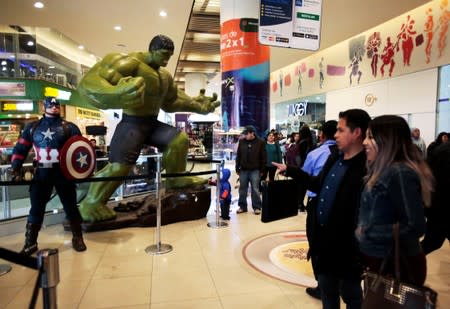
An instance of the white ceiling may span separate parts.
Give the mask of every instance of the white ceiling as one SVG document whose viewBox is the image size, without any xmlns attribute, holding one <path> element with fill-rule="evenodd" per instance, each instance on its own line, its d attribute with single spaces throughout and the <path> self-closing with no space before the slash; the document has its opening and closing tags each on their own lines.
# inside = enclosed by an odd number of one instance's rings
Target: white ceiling
<svg viewBox="0 0 450 309">
<path fill-rule="evenodd" d="M 167 68 L 171 73 L 175 72 L 178 57 L 193 4 L 192 0 L 41 0 L 46 6 L 40 10 L 33 7 L 34 0 L 0 0 L 0 24 L 9 25 L 34 26 L 54 28 L 77 43 L 84 45 L 88 51 L 99 57 L 113 51 L 126 52 L 147 50 L 150 39 L 155 35 L 160 33 L 171 37 L 175 43 L 175 54 Z M 423 0 L 380 0 L 376 1 L 360 0 L 323 0 L 321 43 L 321 49 L 326 48 L 428 2 Z M 271 47 L 271 71 L 275 70 L 308 56 L 311 52 L 281 48 Z M 159 17 L 159 11 L 163 9 L 169 15 L 165 18 Z M 123 29 L 120 33 L 112 28 L 116 25 L 121 25 Z M 208 0 L 202 0 L 208 4 Z M 123 47 L 117 46 L 122 43 Z"/>
</svg>

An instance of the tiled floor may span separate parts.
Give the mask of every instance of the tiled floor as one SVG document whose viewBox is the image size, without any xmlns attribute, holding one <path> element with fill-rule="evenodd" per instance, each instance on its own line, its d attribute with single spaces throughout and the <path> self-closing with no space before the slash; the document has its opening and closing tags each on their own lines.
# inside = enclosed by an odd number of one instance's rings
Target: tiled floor
<svg viewBox="0 0 450 309">
<path fill-rule="evenodd" d="M 173 252 L 161 255 L 150 255 L 145 253 L 145 247 L 154 244 L 155 228 L 129 228 L 103 232 L 89 233 L 85 235 L 88 251 L 81 253 L 74 252 L 71 247 L 71 237 L 60 225 L 47 227 L 39 235 L 39 248 L 58 248 L 60 253 L 60 283 L 57 290 L 59 308 L 131 308 L 135 309 L 146 308 L 234 308 L 321 308 L 321 303 L 305 294 L 304 288 L 270 278 L 253 269 L 243 259 L 242 248 L 249 241 L 262 235 L 280 231 L 303 230 L 305 226 L 305 216 L 301 215 L 283 220 L 264 224 L 251 212 L 237 215 L 233 212 L 228 227 L 216 229 L 207 227 L 207 221 L 215 221 L 214 209 L 211 209 L 207 218 L 199 220 L 172 224 L 162 227 L 160 240 L 173 246 Z M 14 264 L 12 271 L 0 278 L 0 308 L 27 308 L 36 278 L 36 272 Z M 443 248 L 428 256 L 428 276 L 427 283 L 439 292 L 440 308 L 450 308 L 450 249 L 447 242 Z M 23 243 L 23 234 L 16 234 L 0 238 L 0 246 L 19 251 Z M 42 299 L 40 295 L 37 308 L 42 308 Z"/>
</svg>

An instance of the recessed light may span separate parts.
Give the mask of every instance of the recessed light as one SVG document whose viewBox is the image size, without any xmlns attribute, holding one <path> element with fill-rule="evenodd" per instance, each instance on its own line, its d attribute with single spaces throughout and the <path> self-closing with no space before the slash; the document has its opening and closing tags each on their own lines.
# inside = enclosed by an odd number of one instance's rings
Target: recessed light
<svg viewBox="0 0 450 309">
<path fill-rule="evenodd" d="M 166 17 L 167 16 L 167 12 L 163 10 L 161 11 L 160 11 L 159 15 L 162 17 Z"/>
<path fill-rule="evenodd" d="M 117 26 L 114 26 L 114 30 L 119 31 L 123 30 L 121 29 L 123 28 L 119 25 L 115 25 Z"/>
<path fill-rule="evenodd" d="M 79 45 L 78 47 L 81 51 L 82 49 L 83 51 L 84 47 L 83 45 Z"/>
<path fill-rule="evenodd" d="M 35 2 L 34 5 L 35 8 L 39 8 L 39 9 L 44 7 L 44 4 L 43 3 L 38 1 L 39 2 Z"/>
<path fill-rule="evenodd" d="M 7 63 L 4 59 L 1 63 L 1 65 L 6 65 Z"/>
<path fill-rule="evenodd" d="M 32 41 L 28 41 L 27 44 L 29 46 L 33 46 L 34 44 L 34 42 Z"/>
<path fill-rule="evenodd" d="M 52 65 L 47 68 L 51 69 L 54 69 L 56 67 Z"/>
</svg>

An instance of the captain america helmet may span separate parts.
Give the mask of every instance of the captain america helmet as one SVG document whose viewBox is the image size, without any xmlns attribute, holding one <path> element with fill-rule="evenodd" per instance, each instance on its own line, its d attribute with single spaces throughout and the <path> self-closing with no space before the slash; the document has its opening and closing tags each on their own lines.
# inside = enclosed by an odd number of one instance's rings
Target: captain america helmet
<svg viewBox="0 0 450 309">
<path fill-rule="evenodd" d="M 58 100 L 54 97 L 46 97 L 44 101 L 44 107 L 46 108 L 50 108 L 54 106 L 60 106 L 60 104 L 59 100 Z"/>
</svg>

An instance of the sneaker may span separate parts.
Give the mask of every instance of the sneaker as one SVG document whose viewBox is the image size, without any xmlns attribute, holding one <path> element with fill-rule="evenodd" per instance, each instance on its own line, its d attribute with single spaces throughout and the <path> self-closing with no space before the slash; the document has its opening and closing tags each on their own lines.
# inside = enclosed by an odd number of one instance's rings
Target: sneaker
<svg viewBox="0 0 450 309">
<path fill-rule="evenodd" d="M 319 287 L 313 288 L 310 287 L 306 288 L 306 293 L 312 297 L 317 299 L 320 300 L 321 300 L 321 292 Z"/>
<path fill-rule="evenodd" d="M 235 212 L 238 214 L 243 213 L 248 211 L 241 208 L 240 208 Z"/>
<path fill-rule="evenodd" d="M 255 215 L 257 215 L 261 214 L 261 210 L 259 209 L 255 209 L 254 212 Z"/>
</svg>

